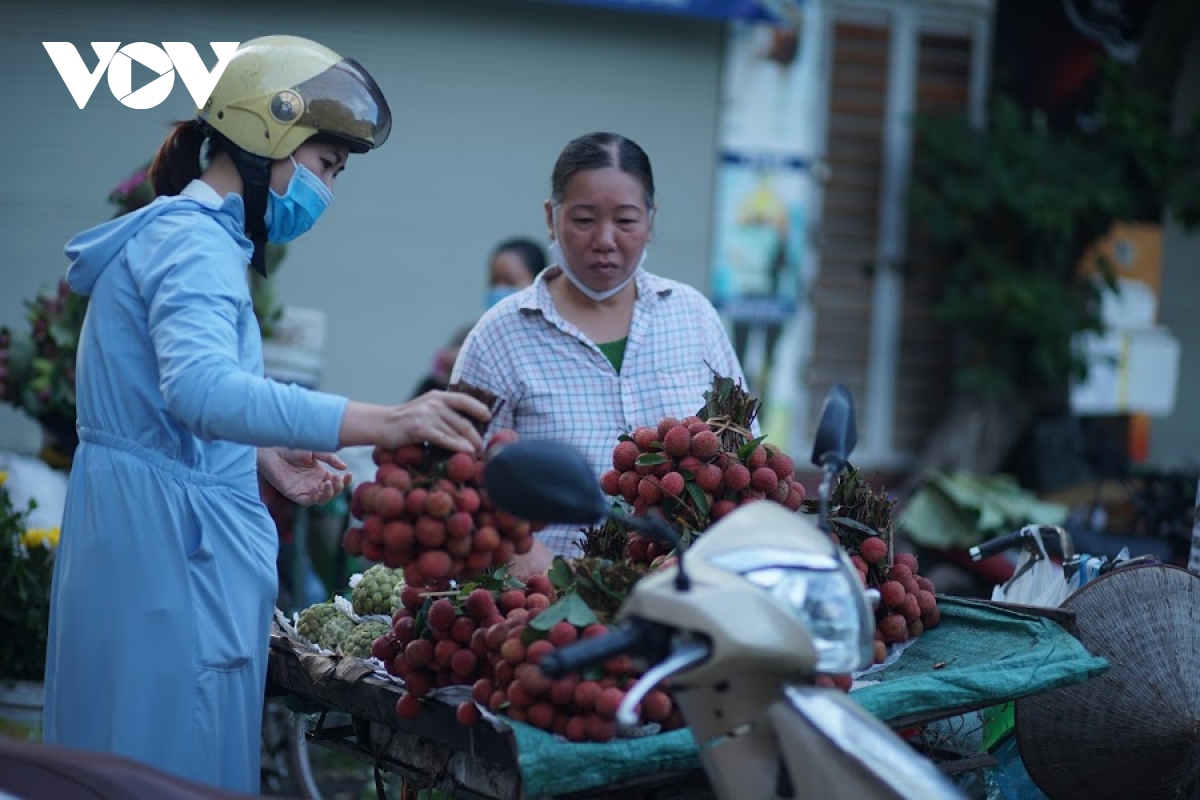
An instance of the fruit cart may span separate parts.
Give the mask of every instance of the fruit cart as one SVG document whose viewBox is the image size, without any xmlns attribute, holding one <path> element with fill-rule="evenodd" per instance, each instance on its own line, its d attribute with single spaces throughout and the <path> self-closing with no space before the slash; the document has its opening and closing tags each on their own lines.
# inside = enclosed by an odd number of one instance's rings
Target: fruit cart
<svg viewBox="0 0 1200 800">
<path fill-rule="evenodd" d="M 465 727 L 455 719 L 455 705 L 468 696 L 454 687 L 433 692 L 423 714 L 408 720 L 396 715 L 397 700 L 405 694 L 402 682 L 362 659 L 321 653 L 280 625 L 272 638 L 268 674 L 269 692 L 286 698 L 295 709 L 317 715 L 318 723 L 309 734 L 310 742 L 350 754 L 384 772 L 401 776 L 409 786 L 438 788 L 460 798 L 530 798 L 703 797 L 706 783 L 688 730 L 596 743 L 574 743 L 528 725 L 489 717 Z M 1058 609 L 1036 609 L 938 596 L 943 622 L 917 639 L 895 659 L 858 676 L 850 696 L 899 731 L 1084 681 L 1107 670 L 1107 661 L 1094 656 L 1073 636 L 1071 612 Z M 351 723 L 329 728 L 320 722 L 323 710 L 349 717 Z"/>
</svg>

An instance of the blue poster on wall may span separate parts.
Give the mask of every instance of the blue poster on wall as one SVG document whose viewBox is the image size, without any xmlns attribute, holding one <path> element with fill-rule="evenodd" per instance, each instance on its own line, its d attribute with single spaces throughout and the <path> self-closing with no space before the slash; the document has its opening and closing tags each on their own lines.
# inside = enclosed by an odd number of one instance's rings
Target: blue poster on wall
<svg viewBox="0 0 1200 800">
<path fill-rule="evenodd" d="M 739 20 L 777 23 L 791 21 L 799 10 L 803 0 L 557 0 L 563 2 L 627 10 L 674 14 L 720 20 Z"/>
</svg>

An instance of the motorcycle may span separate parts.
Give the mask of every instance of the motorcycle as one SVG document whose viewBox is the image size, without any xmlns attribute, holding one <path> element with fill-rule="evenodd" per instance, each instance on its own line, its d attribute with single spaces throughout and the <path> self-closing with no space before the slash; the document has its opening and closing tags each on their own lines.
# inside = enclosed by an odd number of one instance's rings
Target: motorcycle
<svg viewBox="0 0 1200 800">
<path fill-rule="evenodd" d="M 701 761 L 717 799 L 804 798 L 875 800 L 964 798 L 963 794 L 929 761 L 841 690 L 816 686 L 816 675 L 849 673 L 872 664 L 875 590 L 864 591 L 846 554 L 829 536 L 828 507 L 833 485 L 856 441 L 852 400 L 848 390 L 836 385 L 827 396 L 814 444 L 813 463 L 822 469 L 818 523 L 769 501 L 743 505 L 714 524 L 670 565 L 639 580 L 617 615 L 617 625 L 606 635 L 577 641 L 546 656 L 540 666 L 549 677 L 560 677 L 626 653 L 648 666 L 642 678 L 627 693 L 617 713 L 618 726 L 634 726 L 640 701 L 668 678 L 674 698 L 698 746 Z M 609 506 L 586 459 L 575 448 L 543 440 L 511 443 L 489 460 L 484 481 L 492 501 L 518 516 L 543 522 L 589 525 L 608 516 L 644 534 L 679 545 L 678 533 L 659 516 L 631 516 Z"/>
</svg>

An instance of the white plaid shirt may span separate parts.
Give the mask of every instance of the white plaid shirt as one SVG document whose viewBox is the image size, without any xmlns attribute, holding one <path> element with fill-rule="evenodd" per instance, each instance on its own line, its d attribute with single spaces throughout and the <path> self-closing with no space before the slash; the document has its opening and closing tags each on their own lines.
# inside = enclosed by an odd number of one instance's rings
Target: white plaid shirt
<svg viewBox="0 0 1200 800">
<path fill-rule="evenodd" d="M 690 286 L 640 270 L 635 280 L 638 291 L 620 373 L 593 342 L 558 313 L 546 283 L 562 272 L 555 266 L 541 272 L 533 285 L 499 302 L 478 321 L 461 348 L 451 381 L 463 381 L 495 393 L 505 401 L 493 420 L 491 429 L 512 428 L 525 440 L 553 439 L 579 447 L 591 463 L 598 477 L 612 466 L 611 455 L 620 435 L 643 425 L 654 426 L 666 416 L 681 418 L 698 412 L 704 405 L 704 392 L 712 387 L 713 370 L 746 385 L 742 369 L 719 317 L 707 298 Z M 549 526 L 538 535 L 557 555 L 578 555 L 573 542 L 582 538 L 578 526 Z"/>
</svg>

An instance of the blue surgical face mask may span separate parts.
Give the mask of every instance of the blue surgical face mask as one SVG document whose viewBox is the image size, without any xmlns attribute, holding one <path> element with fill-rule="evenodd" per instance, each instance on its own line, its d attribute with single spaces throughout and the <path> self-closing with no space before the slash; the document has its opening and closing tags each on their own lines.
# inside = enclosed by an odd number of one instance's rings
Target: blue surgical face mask
<svg viewBox="0 0 1200 800">
<path fill-rule="evenodd" d="M 287 243 L 309 231 L 334 198 L 331 190 L 308 168 L 290 157 L 295 170 L 289 182 L 285 196 L 281 196 L 273 190 L 269 190 L 266 219 L 268 240 L 275 243 Z"/>
<path fill-rule="evenodd" d="M 491 308 L 506 297 L 518 291 L 517 287 L 501 285 L 499 286 L 490 286 L 485 296 L 485 308 Z"/>
</svg>

